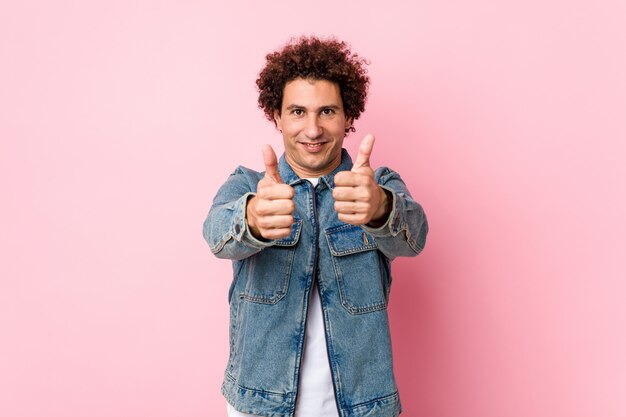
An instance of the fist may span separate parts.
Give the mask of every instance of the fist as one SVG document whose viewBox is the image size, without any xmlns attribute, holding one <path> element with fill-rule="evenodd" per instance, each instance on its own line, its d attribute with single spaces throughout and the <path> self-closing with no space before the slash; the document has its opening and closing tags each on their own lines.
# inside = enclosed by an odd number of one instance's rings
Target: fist
<svg viewBox="0 0 626 417">
<path fill-rule="evenodd" d="M 264 145 L 263 150 L 263 158 L 266 171 L 264 177 L 258 182 L 256 195 L 249 200 L 246 207 L 247 222 L 251 232 L 255 238 L 271 240 L 284 238 L 290 235 L 293 222 L 293 214 L 295 207 L 293 200 L 294 192 L 292 187 L 283 183 L 279 174 L 276 154 L 270 145 Z"/>
<path fill-rule="evenodd" d="M 332 194 L 335 200 L 334 207 L 338 215 L 339 220 L 353 225 L 369 225 L 375 227 L 382 225 L 389 215 L 390 209 L 390 198 L 387 194 L 374 180 L 374 171 L 370 165 L 369 159 L 372 152 L 375 139 L 373 135 L 367 134 L 360 145 L 358 155 L 351 171 L 341 171 L 334 176 L 335 187 Z"/>
</svg>

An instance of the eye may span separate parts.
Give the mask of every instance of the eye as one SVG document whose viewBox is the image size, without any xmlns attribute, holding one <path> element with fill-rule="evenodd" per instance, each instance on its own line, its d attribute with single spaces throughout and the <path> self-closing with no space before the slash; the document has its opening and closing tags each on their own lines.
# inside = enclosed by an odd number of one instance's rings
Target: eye
<svg viewBox="0 0 626 417">
<path fill-rule="evenodd" d="M 331 115 L 335 114 L 335 110 L 331 108 L 324 108 L 321 113 L 324 115 Z"/>
<path fill-rule="evenodd" d="M 302 116 L 304 113 L 305 112 L 301 109 L 296 109 L 298 108 L 291 110 L 291 114 L 295 115 L 296 116 Z"/>
</svg>

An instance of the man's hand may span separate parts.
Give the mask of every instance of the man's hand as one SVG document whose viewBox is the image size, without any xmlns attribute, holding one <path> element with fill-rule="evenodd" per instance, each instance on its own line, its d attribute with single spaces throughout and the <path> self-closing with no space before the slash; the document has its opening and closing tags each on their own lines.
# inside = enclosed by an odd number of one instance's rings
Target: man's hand
<svg viewBox="0 0 626 417">
<path fill-rule="evenodd" d="M 279 174 L 276 154 L 270 145 L 263 145 L 263 157 L 266 171 L 264 178 L 258 182 L 256 195 L 249 200 L 246 209 L 247 222 L 251 232 L 256 238 L 263 238 L 269 240 L 280 239 L 290 235 L 293 221 L 293 214 L 295 206 L 293 201 L 294 191 L 292 187 L 283 183 Z"/>
<path fill-rule="evenodd" d="M 370 165 L 369 160 L 375 140 L 373 135 L 367 134 L 360 145 L 358 155 L 351 171 L 341 171 L 334 176 L 335 187 L 332 194 L 335 200 L 334 206 L 340 220 L 355 225 L 366 225 L 379 228 L 387 219 L 391 210 L 391 197 L 374 181 L 374 172 Z"/>
</svg>

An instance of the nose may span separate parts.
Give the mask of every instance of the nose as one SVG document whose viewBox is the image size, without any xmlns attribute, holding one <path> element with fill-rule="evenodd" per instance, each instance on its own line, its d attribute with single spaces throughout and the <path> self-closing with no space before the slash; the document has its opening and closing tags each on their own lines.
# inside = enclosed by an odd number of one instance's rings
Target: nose
<svg viewBox="0 0 626 417">
<path fill-rule="evenodd" d="M 309 139 L 313 139 L 317 138 L 321 136 L 323 132 L 323 130 L 320 125 L 317 115 L 311 114 L 307 121 L 305 130 L 305 134 Z"/>
</svg>

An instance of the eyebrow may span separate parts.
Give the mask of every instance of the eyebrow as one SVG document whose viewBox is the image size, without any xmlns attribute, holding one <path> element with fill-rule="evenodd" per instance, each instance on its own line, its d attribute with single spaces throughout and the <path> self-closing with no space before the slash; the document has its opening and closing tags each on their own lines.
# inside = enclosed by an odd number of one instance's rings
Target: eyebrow
<svg viewBox="0 0 626 417">
<path fill-rule="evenodd" d="M 302 109 L 306 109 L 306 107 L 301 105 L 295 104 L 291 104 L 285 108 L 285 110 Z M 337 105 L 323 105 L 318 108 L 318 110 L 321 109 L 328 109 L 339 110 L 341 107 Z"/>
</svg>

